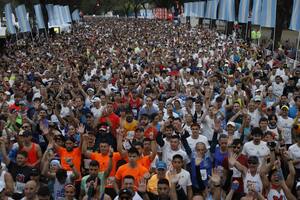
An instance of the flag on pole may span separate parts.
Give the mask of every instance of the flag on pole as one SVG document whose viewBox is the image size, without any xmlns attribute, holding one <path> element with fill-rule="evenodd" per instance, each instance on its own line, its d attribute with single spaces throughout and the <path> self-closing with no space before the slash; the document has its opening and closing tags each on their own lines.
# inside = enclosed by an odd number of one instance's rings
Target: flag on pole
<svg viewBox="0 0 300 200">
<path fill-rule="evenodd" d="M 59 26 L 63 24 L 63 23 L 60 16 L 59 5 L 54 5 L 53 7 L 54 21 L 54 25 Z"/>
<path fill-rule="evenodd" d="M 256 25 L 260 25 L 261 15 L 262 5 L 261 1 L 263 0 L 253 0 L 253 4 L 252 17 L 252 24 Z"/>
<path fill-rule="evenodd" d="M 219 7 L 218 19 L 222 20 L 226 20 L 226 9 L 227 11 L 226 4 L 227 4 L 226 0 L 220 0 Z"/>
<path fill-rule="evenodd" d="M 67 17 L 65 11 L 64 6 L 61 6 L 60 4 L 59 9 L 59 14 L 61 21 L 63 24 L 67 24 Z"/>
<path fill-rule="evenodd" d="M 248 21 L 249 13 L 249 2 L 250 4 L 249 0 L 242 0 L 240 1 L 239 10 L 238 21 L 241 23 L 248 23 L 249 19 Z"/>
<path fill-rule="evenodd" d="M 206 2 L 200 1 L 202 2 L 197 2 L 198 17 L 203 18 L 205 17 L 205 6 Z"/>
<path fill-rule="evenodd" d="M 43 16 L 41 6 L 40 4 L 36 4 L 35 6 L 34 4 L 34 9 L 36 17 L 37 28 L 38 27 L 40 29 L 45 29 L 45 25 Z"/>
<path fill-rule="evenodd" d="M 293 10 L 291 18 L 290 25 L 289 29 L 296 31 L 300 31 L 300 0 L 294 0 L 293 3 Z"/>
<path fill-rule="evenodd" d="M 235 14 L 235 1 L 233 0 L 227 0 L 226 3 L 227 1 L 226 6 L 227 4 L 226 9 L 227 7 L 226 12 L 226 20 L 232 22 L 234 22 L 236 20 L 235 17 L 236 19 Z"/>
<path fill-rule="evenodd" d="M 264 27 L 274 28 L 276 25 L 276 16 L 277 4 L 277 0 L 263 0 L 261 14 L 260 25 Z"/>
<path fill-rule="evenodd" d="M 184 16 L 189 17 L 191 16 L 191 4 L 189 1 L 188 3 L 184 3 Z"/>
<path fill-rule="evenodd" d="M 219 6 L 219 15 L 218 19 L 228 21 L 235 21 L 235 4 L 234 0 L 221 0 Z"/>
<path fill-rule="evenodd" d="M 207 1 L 206 10 L 205 18 L 212 19 L 217 19 L 217 9 L 219 1 L 220 0 L 209 0 L 211 1 Z"/>
<path fill-rule="evenodd" d="M 67 16 L 67 23 L 71 23 L 72 21 L 70 11 L 68 4 L 67 6 L 64 6 L 65 12 Z"/>
<path fill-rule="evenodd" d="M 206 8 L 205 18 L 211 19 L 209 18 L 211 18 L 212 6 L 212 1 L 207 1 Z"/>
<path fill-rule="evenodd" d="M 192 2 L 190 3 L 191 5 L 191 17 L 197 17 L 197 2 Z"/>
<path fill-rule="evenodd" d="M 18 22 L 20 30 L 22 33 L 27 32 L 31 32 L 31 29 L 28 18 L 27 19 L 27 14 L 26 9 L 24 4 L 17 6 L 16 9 L 15 9 L 18 20 Z"/>
<path fill-rule="evenodd" d="M 46 8 L 48 15 L 48 22 L 49 26 L 53 26 L 55 23 L 54 19 L 54 15 L 53 6 L 54 8 L 53 4 L 46 4 Z"/>
<path fill-rule="evenodd" d="M 12 14 L 12 10 L 11 3 L 7 3 L 5 6 L 5 13 L 6 23 L 7 29 L 10 34 L 16 34 L 16 30 L 14 24 L 13 25 Z"/>
</svg>

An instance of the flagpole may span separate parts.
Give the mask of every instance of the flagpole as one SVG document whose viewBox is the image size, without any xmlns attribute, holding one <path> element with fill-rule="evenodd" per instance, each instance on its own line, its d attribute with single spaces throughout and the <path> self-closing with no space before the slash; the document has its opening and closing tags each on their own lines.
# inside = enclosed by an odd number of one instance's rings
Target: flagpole
<svg viewBox="0 0 300 200">
<path fill-rule="evenodd" d="M 299 30 L 298 39 L 296 53 L 296 55 L 294 65 L 295 68 L 298 61 L 298 54 L 300 42 L 300 32 Z"/>
<path fill-rule="evenodd" d="M 258 38 L 258 46 L 260 46 L 260 38 L 262 37 Z M 261 36 L 261 24 L 260 26 L 260 29 L 259 30 Z"/>
<path fill-rule="evenodd" d="M 247 22 L 246 27 L 245 40 L 246 41 L 247 40 L 248 32 L 248 26 L 249 22 Z"/>
<path fill-rule="evenodd" d="M 276 24 L 274 28 L 273 39 L 273 45 L 272 50 L 273 52 L 275 48 L 275 44 L 276 30 Z"/>
</svg>

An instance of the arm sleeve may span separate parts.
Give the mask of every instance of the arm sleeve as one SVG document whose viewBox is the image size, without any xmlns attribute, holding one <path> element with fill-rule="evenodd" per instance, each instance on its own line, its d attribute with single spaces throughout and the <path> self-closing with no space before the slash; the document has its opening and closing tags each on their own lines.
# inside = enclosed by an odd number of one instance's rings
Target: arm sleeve
<svg viewBox="0 0 300 200">
<path fill-rule="evenodd" d="M 218 141 L 217 140 L 218 136 L 218 132 L 214 132 L 211 144 L 210 148 L 210 152 L 213 154 L 215 153 L 215 149 L 217 145 Z"/>
<path fill-rule="evenodd" d="M 185 137 L 181 137 L 181 142 L 188 156 L 190 157 L 192 153 L 192 151 L 188 143 L 186 138 Z"/>
<path fill-rule="evenodd" d="M 163 147 L 165 143 L 163 139 L 163 136 L 161 132 L 159 132 L 157 137 L 156 140 L 157 144 L 161 147 Z"/>
</svg>

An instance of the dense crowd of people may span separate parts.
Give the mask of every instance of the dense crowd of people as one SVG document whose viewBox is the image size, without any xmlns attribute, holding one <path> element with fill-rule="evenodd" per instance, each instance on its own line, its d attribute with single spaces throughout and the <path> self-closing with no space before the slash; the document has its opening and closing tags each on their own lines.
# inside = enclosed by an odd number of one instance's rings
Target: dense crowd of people
<svg viewBox="0 0 300 200">
<path fill-rule="evenodd" d="M 300 199 L 300 67 L 288 68 L 285 63 L 283 50 L 270 54 L 262 48 L 222 34 L 213 29 L 191 27 L 187 24 L 176 25 L 171 22 L 139 19 L 92 18 L 73 26 L 72 32 L 39 39 L 33 42 L 20 41 L 16 44 L 8 41 L 0 62 L 0 126 L 1 130 L 0 145 L 1 158 L 0 181 L 0 200 L 75 200 L 104 200 L 108 199 L 123 200 L 177 200 L 224 200 L 247 199 L 290 200 Z"/>
</svg>

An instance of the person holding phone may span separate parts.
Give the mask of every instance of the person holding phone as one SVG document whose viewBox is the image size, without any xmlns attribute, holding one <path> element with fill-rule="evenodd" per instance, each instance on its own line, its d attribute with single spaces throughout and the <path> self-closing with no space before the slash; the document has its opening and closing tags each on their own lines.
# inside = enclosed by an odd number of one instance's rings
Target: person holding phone
<svg viewBox="0 0 300 200">
<path fill-rule="evenodd" d="M 271 169 L 267 167 L 262 167 L 262 171 L 261 175 L 264 185 L 264 190 L 266 191 L 268 200 L 279 199 L 297 200 L 296 199 L 296 198 L 292 193 L 290 189 L 294 187 L 295 170 L 293 164 L 293 159 L 291 159 L 287 151 L 284 151 L 281 156 L 285 164 L 286 162 L 288 166 L 289 173 L 285 181 L 285 178 L 282 172 L 281 162 L 280 160 L 276 160 L 272 168 Z"/>
</svg>

